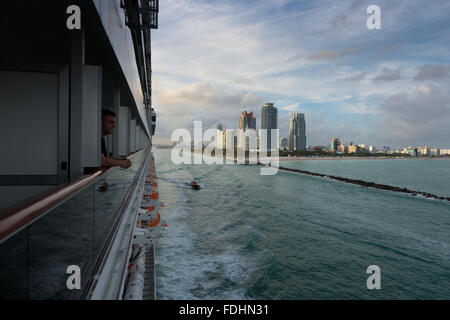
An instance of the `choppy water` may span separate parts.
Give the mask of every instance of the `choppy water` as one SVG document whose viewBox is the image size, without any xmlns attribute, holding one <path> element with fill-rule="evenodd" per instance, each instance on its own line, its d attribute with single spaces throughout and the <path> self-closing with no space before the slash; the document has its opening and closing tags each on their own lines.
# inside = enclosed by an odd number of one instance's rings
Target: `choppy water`
<svg viewBox="0 0 450 320">
<path fill-rule="evenodd" d="M 446 299 L 450 299 L 450 204 L 386 191 L 365 188 L 332 180 L 280 171 L 276 176 L 260 176 L 258 166 L 225 165 L 221 166 L 197 165 L 175 165 L 170 162 L 170 150 L 155 150 L 160 199 L 168 206 L 161 213 L 168 225 L 163 233 L 156 250 L 156 266 L 158 299 Z M 282 165 L 393 185 L 449 196 L 450 161 L 422 160 L 387 160 L 329 161 L 282 162 Z M 374 264 L 381 268 L 381 290 L 368 290 L 366 268 Z M 198 181 L 204 186 L 199 192 L 182 186 L 193 179 Z"/>
</svg>

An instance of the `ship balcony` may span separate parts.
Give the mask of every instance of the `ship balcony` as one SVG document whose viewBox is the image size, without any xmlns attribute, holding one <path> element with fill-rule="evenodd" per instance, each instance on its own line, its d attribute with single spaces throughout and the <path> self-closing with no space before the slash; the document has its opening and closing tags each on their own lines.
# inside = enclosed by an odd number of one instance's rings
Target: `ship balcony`
<svg viewBox="0 0 450 320">
<path fill-rule="evenodd" d="M 125 21 L 125 13 L 120 0 L 70 0 L 36 2 L 30 1 L 3 1 L 0 5 L 2 47 L 0 54 L 0 207 L 0 299 L 119 299 L 124 276 L 122 268 L 126 264 L 133 220 L 136 215 L 136 195 L 144 183 L 142 176 L 146 167 L 151 166 L 151 124 L 147 111 L 147 84 L 144 45 L 136 42 L 138 31 L 131 32 Z M 116 126 L 113 133 L 105 137 L 108 153 L 115 158 L 129 158 L 133 165 L 126 170 L 118 167 L 107 169 L 101 167 L 102 109 L 110 109 L 116 113 Z M 69 30 L 66 23 L 69 16 L 66 8 L 75 4 L 81 8 L 81 29 Z M 69 289 L 66 283 L 72 269 L 68 266 L 75 266 L 81 270 L 81 289 Z M 96 285 L 104 276 L 110 277 L 110 286 L 103 293 L 96 291 Z M 116 268 L 105 271 L 106 261 L 112 257 L 120 261 Z M 114 242 L 121 240 L 120 250 L 114 251 Z M 137 0 L 129 0 L 125 3 L 136 4 Z"/>
<path fill-rule="evenodd" d="M 150 160 L 151 153 L 148 147 L 128 157 L 134 164 L 126 170 L 117 167 L 87 175 L 40 198 L 35 198 L 3 212 L 0 222 L 0 235 L 2 239 L 0 245 L 0 299 L 26 300 L 55 299 L 121 299 L 132 243 L 132 237 L 139 206 L 140 196 L 144 187 L 146 168 L 152 165 Z M 70 271 L 73 266 L 80 269 L 80 288 L 70 288 Z M 97 288 L 100 277 L 105 278 L 103 282 L 109 285 Z M 114 261 L 112 270 L 110 262 L 108 268 L 107 260 Z"/>
</svg>

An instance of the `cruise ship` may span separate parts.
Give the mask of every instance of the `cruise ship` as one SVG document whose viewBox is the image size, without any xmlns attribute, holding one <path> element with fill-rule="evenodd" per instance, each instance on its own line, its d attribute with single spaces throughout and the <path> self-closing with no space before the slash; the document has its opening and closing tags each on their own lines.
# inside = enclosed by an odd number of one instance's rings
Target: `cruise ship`
<svg viewBox="0 0 450 320">
<path fill-rule="evenodd" d="M 155 163 L 152 153 L 152 138 L 156 124 L 156 113 L 152 104 L 151 31 L 158 28 L 159 0 L 84 0 L 30 1 L 2 1 L 0 5 L 1 36 L 0 63 L 0 222 L 0 300 L 30 300 L 55 299 L 91 300 L 155 299 L 154 246 L 164 225 L 161 219 Z M 105 108 L 115 113 L 115 130 L 105 137 L 108 158 L 129 159 L 132 165 L 127 168 L 102 166 L 102 112 Z"/>
</svg>

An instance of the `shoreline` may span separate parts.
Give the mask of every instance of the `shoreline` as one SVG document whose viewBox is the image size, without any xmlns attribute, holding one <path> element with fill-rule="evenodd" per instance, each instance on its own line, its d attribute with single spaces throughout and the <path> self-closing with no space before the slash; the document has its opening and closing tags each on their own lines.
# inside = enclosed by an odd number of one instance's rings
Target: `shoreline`
<svg viewBox="0 0 450 320">
<path fill-rule="evenodd" d="M 432 157 L 425 156 L 421 157 L 409 157 L 387 156 L 318 156 L 314 157 L 308 156 L 296 156 L 298 157 L 278 156 L 279 162 L 300 161 L 311 161 L 318 160 L 320 161 L 324 160 L 328 161 L 335 160 L 450 160 L 450 156 Z M 230 158 L 225 155 L 223 157 L 223 161 L 233 161 L 237 164 L 238 158 Z M 266 157 L 261 158 L 263 159 L 267 159 L 266 162 L 274 158 L 271 157 Z M 258 162 L 262 159 L 258 157 Z M 248 158 L 245 159 L 248 161 Z M 211 158 L 215 158 L 214 156 Z M 205 157 L 205 155 L 202 156 Z"/>
<path fill-rule="evenodd" d="M 400 159 L 407 160 L 450 160 L 450 157 L 409 157 L 411 158 L 405 157 L 370 157 L 372 156 L 364 157 L 355 156 L 349 157 L 340 157 L 336 156 L 336 157 L 332 156 L 328 157 L 290 157 L 283 156 L 279 157 L 279 162 L 294 161 L 300 161 L 307 160 L 305 161 L 316 160 L 396 160 Z"/>
</svg>

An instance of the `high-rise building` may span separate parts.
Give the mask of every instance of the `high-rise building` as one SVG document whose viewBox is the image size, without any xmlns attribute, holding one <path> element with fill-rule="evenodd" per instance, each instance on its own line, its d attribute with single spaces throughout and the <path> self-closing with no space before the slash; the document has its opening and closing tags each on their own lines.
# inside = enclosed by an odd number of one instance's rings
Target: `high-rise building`
<svg viewBox="0 0 450 320">
<path fill-rule="evenodd" d="M 219 129 L 219 125 L 217 129 L 216 144 L 216 148 L 219 149 L 226 149 L 226 131 L 221 129 Z"/>
<path fill-rule="evenodd" d="M 289 140 L 289 151 L 298 150 L 302 151 L 306 150 L 306 131 L 305 118 L 304 114 L 300 113 L 293 113 L 290 121 Z"/>
<path fill-rule="evenodd" d="M 430 151 L 431 154 L 429 155 L 434 156 L 440 156 L 440 149 L 438 148 L 431 148 Z"/>
<path fill-rule="evenodd" d="M 253 112 L 251 112 L 247 113 L 247 111 L 243 111 L 241 116 L 239 120 L 239 129 L 243 130 L 252 129 L 256 129 L 256 120 L 253 116 Z"/>
<path fill-rule="evenodd" d="M 331 147 L 330 145 L 331 152 L 336 152 L 338 149 L 338 147 L 341 143 L 340 139 L 337 138 L 333 138 L 331 142 Z"/>
<path fill-rule="evenodd" d="M 256 130 L 256 120 L 253 116 L 253 112 L 244 111 L 241 115 L 239 122 L 239 127 L 237 139 L 237 147 L 244 149 L 248 151 L 251 148 L 255 149 L 256 147 L 256 133 L 255 128 Z M 249 130 L 254 130 L 254 141 L 250 142 L 250 138 L 253 134 Z"/>
<path fill-rule="evenodd" d="M 266 130 L 267 134 L 266 149 L 268 150 L 272 149 L 271 140 L 271 129 L 278 129 L 278 119 L 277 108 L 275 108 L 273 103 L 265 103 L 261 110 L 261 120 L 260 126 L 261 130 Z M 264 142 L 260 140 L 260 148 L 264 150 Z M 278 141 L 275 142 L 278 144 Z M 273 146 L 274 148 L 277 146 Z"/>
<path fill-rule="evenodd" d="M 418 149 L 418 155 L 421 156 L 429 156 L 430 154 L 430 147 L 428 146 L 419 146 Z"/>
</svg>

